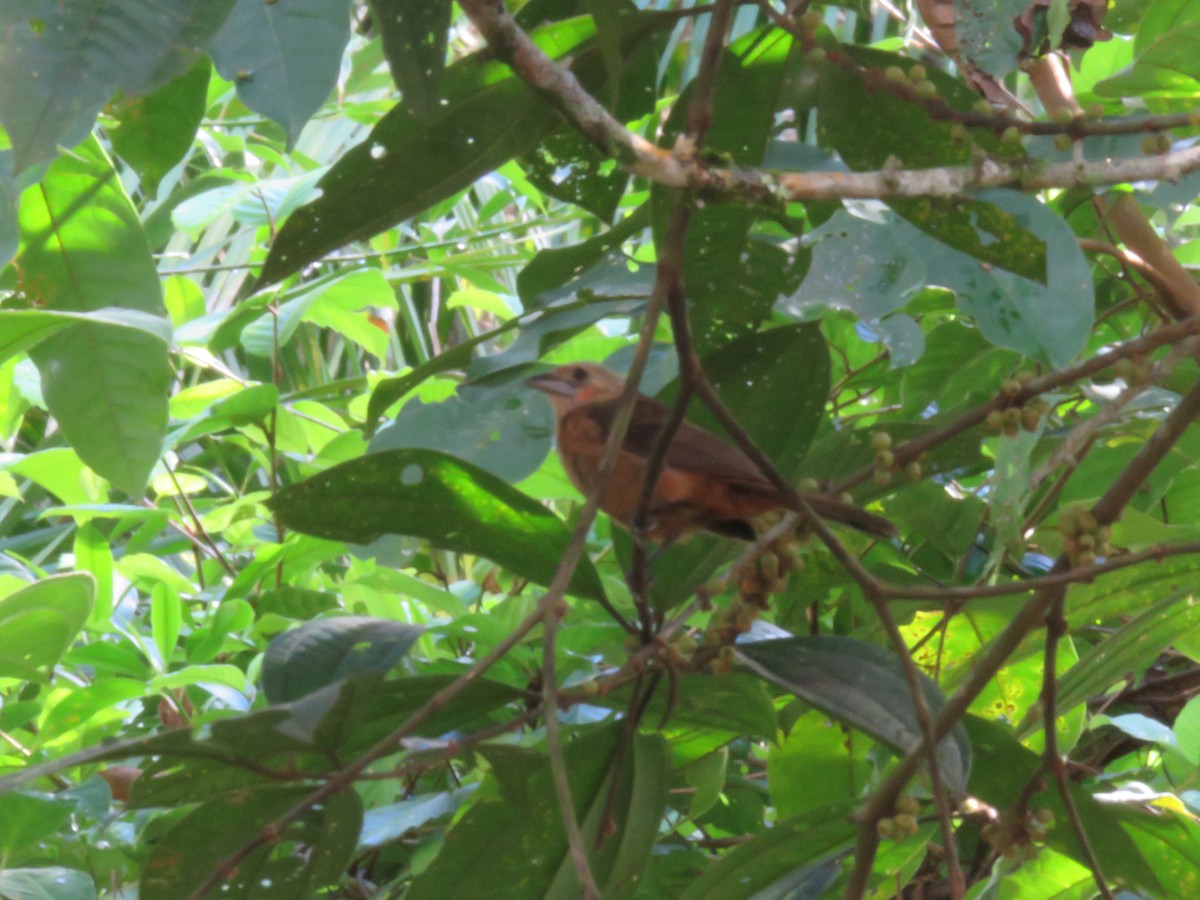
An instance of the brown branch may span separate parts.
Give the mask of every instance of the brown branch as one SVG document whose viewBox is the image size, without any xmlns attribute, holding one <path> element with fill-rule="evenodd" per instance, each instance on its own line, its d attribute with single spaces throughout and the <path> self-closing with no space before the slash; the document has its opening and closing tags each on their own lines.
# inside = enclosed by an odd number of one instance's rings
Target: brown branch
<svg viewBox="0 0 1200 900">
<path fill-rule="evenodd" d="M 1187 337 L 1200 333 L 1200 316 L 1195 316 L 1163 327 L 1141 337 L 1120 344 L 1108 351 L 1096 355 L 1077 364 L 1033 380 L 1012 397 L 1000 392 L 988 402 L 966 413 L 942 427 L 896 447 L 893 451 L 896 466 L 900 468 L 937 446 L 983 423 L 991 411 L 1022 405 L 1037 396 L 1109 368 L 1121 359 L 1145 354 L 1161 346 L 1177 342 Z M 840 493 L 871 478 L 874 471 L 873 464 L 843 478 L 831 485 L 830 492 Z"/>
<path fill-rule="evenodd" d="M 1107 900 L 1114 900 L 1069 789 L 1065 763 L 1058 752 L 1057 727 L 1057 649 L 1060 638 L 1068 631 L 1064 615 L 1064 597 L 1058 596 L 1051 605 L 1046 616 L 1046 640 L 1044 650 L 1043 681 L 1042 693 L 1044 738 L 1043 767 L 1051 772 L 1057 785 L 1068 820 L 1079 843 L 1084 860 L 1091 872 L 1100 894 Z"/>
<path fill-rule="evenodd" d="M 716 167 L 698 158 L 686 143 L 669 153 L 627 129 L 582 87 L 570 70 L 541 51 L 517 25 L 501 3 L 490 0 L 463 0 L 461 7 L 500 58 L 554 106 L 584 136 L 631 173 L 669 187 L 694 191 L 706 198 L 776 204 L 783 201 L 798 201 L 958 195 L 983 188 L 1013 187 L 1028 191 L 1149 180 L 1176 180 L 1200 167 L 1200 148 L 1185 149 L 1153 157 L 1049 164 L 1028 160 L 985 160 L 970 166 L 866 172 L 772 172 L 760 169 Z"/>
<path fill-rule="evenodd" d="M 896 585 L 880 582 L 880 589 L 884 596 L 893 601 L 903 600 L 960 601 L 999 597 L 1077 583 L 1090 582 L 1099 576 L 1149 561 L 1159 561 L 1167 557 L 1200 553 L 1200 541 L 1175 545 L 1157 545 L 1148 549 L 1111 558 L 1105 562 L 1019 581 L 1002 584 L 955 587 L 929 587 Z"/>
</svg>

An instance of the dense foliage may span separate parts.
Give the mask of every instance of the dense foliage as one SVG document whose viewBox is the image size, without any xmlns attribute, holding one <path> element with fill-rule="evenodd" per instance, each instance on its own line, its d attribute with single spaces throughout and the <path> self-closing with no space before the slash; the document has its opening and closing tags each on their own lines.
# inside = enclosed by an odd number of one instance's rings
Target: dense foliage
<svg viewBox="0 0 1200 900">
<path fill-rule="evenodd" d="M 1200 607 L 1193 600 L 1200 559 L 1200 291 L 1199 0 L 1073 0 L 846 3 L 648 0 L 315 0 L 5 0 L 0 14 L 0 898 L 600 897 L 689 898 L 918 896 L 1055 898 L 1200 896 Z M 802 507 L 763 520 L 753 544 L 703 535 L 659 549 L 616 527 L 573 489 L 553 448 L 552 409 L 524 380 L 552 363 L 600 361 L 759 458 L 767 475 L 814 493 L 845 494 L 898 526 L 890 540 L 809 521 Z"/>
</svg>

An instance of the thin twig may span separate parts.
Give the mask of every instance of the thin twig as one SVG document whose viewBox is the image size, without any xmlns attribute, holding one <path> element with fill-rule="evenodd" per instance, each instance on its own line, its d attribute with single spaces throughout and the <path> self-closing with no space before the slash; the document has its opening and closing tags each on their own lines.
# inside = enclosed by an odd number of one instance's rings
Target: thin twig
<svg viewBox="0 0 1200 900">
<path fill-rule="evenodd" d="M 1081 848 L 1082 854 L 1100 893 L 1107 900 L 1114 899 L 1091 844 L 1069 788 L 1064 760 L 1059 756 L 1057 734 L 1057 650 L 1059 641 L 1067 629 L 1064 613 L 1064 598 L 1060 595 L 1051 604 L 1046 616 L 1046 638 L 1044 650 L 1043 681 L 1042 693 L 1044 738 L 1043 765 L 1054 777 L 1069 821 Z"/>
</svg>

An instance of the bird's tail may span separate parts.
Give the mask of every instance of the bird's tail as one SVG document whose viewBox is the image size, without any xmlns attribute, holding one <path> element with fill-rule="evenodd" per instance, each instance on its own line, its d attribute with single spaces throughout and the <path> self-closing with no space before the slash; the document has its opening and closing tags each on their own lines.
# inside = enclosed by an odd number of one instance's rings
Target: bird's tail
<svg viewBox="0 0 1200 900">
<path fill-rule="evenodd" d="M 804 498 L 816 513 L 825 519 L 847 525 L 870 535 L 883 539 L 889 539 L 897 533 L 894 524 L 882 517 L 868 512 L 853 504 L 829 495 L 805 494 Z"/>
</svg>

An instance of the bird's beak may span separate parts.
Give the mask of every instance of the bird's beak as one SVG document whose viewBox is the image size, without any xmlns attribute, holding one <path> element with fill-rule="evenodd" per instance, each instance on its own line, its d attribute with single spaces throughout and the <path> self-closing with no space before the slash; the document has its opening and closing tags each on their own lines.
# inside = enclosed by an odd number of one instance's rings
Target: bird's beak
<svg viewBox="0 0 1200 900">
<path fill-rule="evenodd" d="M 526 379 L 525 383 L 549 395 L 556 395 L 570 397 L 575 396 L 577 389 L 575 385 L 561 378 L 557 377 L 552 373 L 544 373 Z"/>
</svg>

